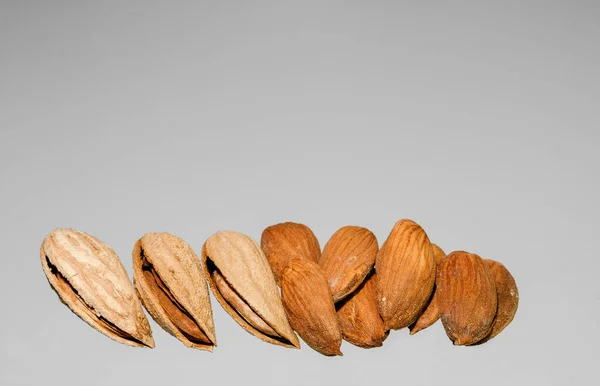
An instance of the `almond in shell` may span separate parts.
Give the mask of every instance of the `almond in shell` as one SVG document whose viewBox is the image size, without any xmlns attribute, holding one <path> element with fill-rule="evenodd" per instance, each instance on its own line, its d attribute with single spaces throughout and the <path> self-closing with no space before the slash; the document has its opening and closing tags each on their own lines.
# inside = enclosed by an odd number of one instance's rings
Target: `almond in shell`
<svg viewBox="0 0 600 386">
<path fill-rule="evenodd" d="M 156 322 L 169 333 L 189 347 L 211 351 L 216 342 L 212 312 L 207 284 L 200 261 L 190 246 L 177 236 L 164 232 L 146 234 L 136 242 L 132 254 L 135 288 L 144 306 Z"/>
<path fill-rule="evenodd" d="M 59 228 L 50 233 L 44 240 L 40 249 L 42 267 L 49 283 L 61 300 L 69 309 L 93 328 L 117 342 L 132 346 L 154 348 L 154 342 L 151 330 L 131 282 L 124 267 L 113 249 L 95 237 L 84 232 L 73 229 Z"/>
<path fill-rule="evenodd" d="M 253 335 L 264 341 L 286 347 L 299 348 L 299 341 L 287 319 L 275 280 L 267 259 L 260 247 L 252 238 L 238 232 L 230 231 L 219 231 L 207 239 L 202 248 L 202 260 L 205 268 L 206 278 L 213 293 L 221 305 L 241 327 Z"/>
</svg>

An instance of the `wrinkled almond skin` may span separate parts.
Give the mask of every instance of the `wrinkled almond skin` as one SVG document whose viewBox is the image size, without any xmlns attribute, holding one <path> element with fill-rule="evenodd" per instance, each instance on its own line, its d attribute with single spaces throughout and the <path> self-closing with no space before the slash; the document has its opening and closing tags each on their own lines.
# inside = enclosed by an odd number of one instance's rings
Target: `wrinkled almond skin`
<svg viewBox="0 0 600 386">
<path fill-rule="evenodd" d="M 326 280 L 317 264 L 310 260 L 301 258 L 295 258 L 290 260 L 282 275 L 281 286 L 282 300 L 291 325 L 300 336 L 310 347 L 324 355 L 329 356 L 342 355 L 340 348 L 342 340 L 342 336 L 330 290 Z"/>
<path fill-rule="evenodd" d="M 64 304 L 79 317 L 92 327 L 115 341 L 131 346 L 154 348 L 154 342 L 151 330 L 131 282 L 124 267 L 113 249 L 95 237 L 84 232 L 72 229 L 59 228 L 50 233 L 44 240 L 40 249 L 42 267 L 51 286 Z"/>
<path fill-rule="evenodd" d="M 291 258 L 306 258 L 318 263 L 321 253 L 319 242 L 313 232 L 306 226 L 302 224 L 291 222 L 286 222 L 273 225 L 266 228 L 263 232 L 261 238 L 261 246 L 267 258 L 275 276 L 278 285 L 280 285 L 281 275 Z"/>
<path fill-rule="evenodd" d="M 493 276 L 484 261 L 477 255 L 462 251 L 456 251 L 449 254 L 443 262 L 438 277 L 438 302 L 442 322 L 448 336 L 456 345 L 471 345 L 477 343 L 489 334 L 497 309 L 497 299 L 496 288 Z"/>
<path fill-rule="evenodd" d="M 378 250 L 378 244 L 375 235 L 366 228 L 355 226 L 345 226 L 336 231 L 325 245 L 320 259 L 319 264 L 327 280 L 331 290 L 334 303 L 343 299 L 351 293 L 358 287 L 373 268 Z"/>
<path fill-rule="evenodd" d="M 415 321 L 424 309 L 428 302 L 432 293 L 436 275 L 436 265 L 432 247 L 428 237 L 423 229 L 413 221 L 405 219 L 397 222 L 376 257 L 377 281 L 377 292 L 378 308 L 386 329 L 400 329 L 408 326 Z"/>
<path fill-rule="evenodd" d="M 338 320 L 342 331 L 343 339 L 352 344 L 364 348 L 372 348 L 382 346 L 383 342 L 387 337 L 389 332 L 385 330 L 383 322 L 378 311 L 376 297 L 376 272 L 373 270 L 352 294 L 336 304 Z"/>
<path fill-rule="evenodd" d="M 134 285 L 142 303 L 152 317 L 163 329 L 189 347 L 211 351 L 216 342 L 209 292 L 203 270 L 200 261 L 190 246 L 181 238 L 165 232 L 158 232 L 146 234 L 136 242 L 132 254 L 132 258 L 134 277 Z"/>
<path fill-rule="evenodd" d="M 409 326 L 410 334 L 413 335 L 435 323 L 440 318 L 437 296 L 438 298 L 436 285 L 434 285 L 433 293 L 428 304 L 423 312 L 415 322 Z M 436 258 L 436 270 L 438 273 L 442 262 L 446 256 L 443 250 L 435 244 L 432 244 L 435 260 Z"/>
<path fill-rule="evenodd" d="M 202 259 L 207 280 L 213 293 L 221 305 L 239 325 L 251 334 L 266 342 L 292 348 L 299 348 L 299 341 L 288 321 L 271 268 L 265 255 L 258 244 L 251 238 L 238 232 L 230 231 L 219 231 L 207 239 L 202 248 Z"/>
<path fill-rule="evenodd" d="M 516 283 L 513 277 L 503 264 L 493 260 L 485 259 L 484 262 L 487 266 L 494 280 L 497 294 L 497 312 L 489 334 L 483 339 L 475 344 L 481 344 L 486 342 L 495 337 L 511 323 L 517 311 L 519 299 L 519 295 Z"/>
</svg>

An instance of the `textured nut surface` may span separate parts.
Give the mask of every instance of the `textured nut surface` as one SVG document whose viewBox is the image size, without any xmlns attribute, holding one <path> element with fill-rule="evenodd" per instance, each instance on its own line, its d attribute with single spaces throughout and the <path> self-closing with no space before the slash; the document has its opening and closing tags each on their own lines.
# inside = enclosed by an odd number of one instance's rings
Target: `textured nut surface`
<svg viewBox="0 0 600 386">
<path fill-rule="evenodd" d="M 154 343 L 150 327 L 125 269 L 114 251 L 107 245 L 95 237 L 79 230 L 59 228 L 50 233 L 44 240 L 40 249 L 42 267 L 51 286 L 64 304 L 68 306 L 74 313 L 96 330 L 116 341 L 130 346 L 154 348 Z"/>
<path fill-rule="evenodd" d="M 374 269 L 354 292 L 336 305 L 338 318 L 344 340 L 359 347 L 366 348 L 380 347 L 388 335 L 378 311 L 376 297 L 376 274 Z"/>
<path fill-rule="evenodd" d="M 293 328 L 308 345 L 318 352 L 328 356 L 342 355 L 340 348 L 342 340 L 342 336 L 330 290 L 326 280 L 317 264 L 307 259 L 293 258 L 283 272 L 281 282 L 282 300 L 290 322 Z"/>
<path fill-rule="evenodd" d="M 484 261 L 477 255 L 462 251 L 456 251 L 449 254 L 443 262 L 438 279 L 438 302 L 442 322 L 448 336 L 456 345 L 472 345 L 483 339 L 490 332 L 492 323 L 495 317 L 497 308 L 497 299 L 496 288 L 493 277 Z"/>
<path fill-rule="evenodd" d="M 379 251 L 376 259 L 378 308 L 386 329 L 400 329 L 408 326 L 415 321 L 424 309 L 428 302 L 432 293 L 436 274 L 436 268 L 435 259 L 429 238 L 421 227 L 413 221 L 404 219 L 397 222 Z"/>
<path fill-rule="evenodd" d="M 211 351 L 216 342 L 212 312 L 207 284 L 200 261 L 190 246 L 177 236 L 164 232 L 158 233 L 147 233 L 135 243 L 132 255 L 135 288 L 144 306 L 156 322 L 165 330 L 189 347 Z"/>
<path fill-rule="evenodd" d="M 290 222 L 286 222 L 273 225 L 266 228 L 263 232 L 261 238 L 261 246 L 269 262 L 275 276 L 277 283 L 280 284 L 281 275 L 291 258 L 306 258 L 318 263 L 321 253 L 320 246 L 318 241 L 313 232 L 306 226 L 302 224 Z"/>
<path fill-rule="evenodd" d="M 484 343 L 495 337 L 511 323 L 517 311 L 519 299 L 519 295 L 516 283 L 513 277 L 503 264 L 493 260 L 485 259 L 484 262 L 487 266 L 495 282 L 497 297 L 497 312 L 494 320 L 492 324 L 490 333 L 483 339 L 476 344 Z"/>
<path fill-rule="evenodd" d="M 437 286 L 434 285 L 433 293 L 428 304 L 423 312 L 415 322 L 409 326 L 411 336 L 435 323 L 440 318 L 437 296 Z M 443 250 L 435 244 L 432 244 L 435 260 L 436 258 L 436 270 L 439 274 L 439 269 L 441 268 L 441 264 L 446 256 Z"/>
<path fill-rule="evenodd" d="M 248 332 L 264 341 L 287 347 L 299 347 L 299 341 L 287 319 L 273 274 L 266 257 L 261 249 L 253 239 L 243 234 L 232 231 L 219 231 L 207 239 L 202 248 L 202 259 L 204 264 L 207 280 L 213 293 L 221 305 L 232 317 L 239 324 Z M 256 324 L 257 319 L 261 320 L 264 324 Z M 265 323 L 271 330 L 265 330 Z M 275 331 L 276 335 L 271 334 L 270 331 Z"/>
<path fill-rule="evenodd" d="M 375 235 L 366 228 L 355 226 L 345 226 L 336 231 L 325 245 L 319 263 L 327 280 L 331 290 L 334 302 L 338 302 L 350 294 L 358 287 L 373 268 L 378 250 L 378 244 Z"/>
</svg>

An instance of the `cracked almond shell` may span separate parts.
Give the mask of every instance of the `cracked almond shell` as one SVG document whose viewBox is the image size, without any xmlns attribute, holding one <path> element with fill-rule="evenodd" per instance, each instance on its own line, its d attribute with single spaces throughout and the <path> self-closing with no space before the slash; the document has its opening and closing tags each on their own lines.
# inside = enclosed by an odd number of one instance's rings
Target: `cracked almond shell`
<svg viewBox="0 0 600 386">
<path fill-rule="evenodd" d="M 273 274 L 266 257 L 258 244 L 251 238 L 243 234 L 232 231 L 219 231 L 207 239 L 202 248 L 202 259 L 207 280 L 213 293 L 223 308 L 246 331 L 264 341 L 286 347 L 299 348 L 299 341 L 287 319 Z"/>
<path fill-rule="evenodd" d="M 493 276 L 484 262 L 478 255 L 462 251 L 456 251 L 449 254 L 443 262 L 439 272 L 437 289 L 439 293 L 438 301 L 442 323 L 446 331 L 447 336 L 457 345 L 472 345 L 486 337 L 489 333 L 497 311 L 497 299 L 496 288 Z"/>
<path fill-rule="evenodd" d="M 422 312 L 427 304 L 432 293 L 436 275 L 436 268 L 435 259 L 430 241 L 424 230 L 415 222 L 405 219 L 397 222 L 379 251 L 376 259 L 378 308 L 386 329 L 400 329 L 408 326 L 414 322 Z"/>
<path fill-rule="evenodd" d="M 40 256 L 44 272 L 51 286 L 65 305 L 79 317 L 96 330 L 116 341 L 131 346 L 153 348 L 154 342 L 150 326 L 145 316 L 132 284 L 124 267 L 113 249 L 95 237 L 79 230 L 59 228 L 47 235 L 40 248 Z"/>
<path fill-rule="evenodd" d="M 156 322 L 166 331 L 175 337 L 188 347 L 211 351 L 216 342 L 210 298 L 204 273 L 199 259 L 189 245 L 181 238 L 165 232 L 146 234 L 136 242 L 132 254 L 134 278 L 134 285 L 143 305 Z"/>
<path fill-rule="evenodd" d="M 373 268 L 378 250 L 378 244 L 375 235 L 368 229 L 356 226 L 345 226 L 336 231 L 325 245 L 320 259 L 319 264 L 327 280 L 331 290 L 334 303 L 343 299 L 351 293 L 358 287 Z"/>
</svg>

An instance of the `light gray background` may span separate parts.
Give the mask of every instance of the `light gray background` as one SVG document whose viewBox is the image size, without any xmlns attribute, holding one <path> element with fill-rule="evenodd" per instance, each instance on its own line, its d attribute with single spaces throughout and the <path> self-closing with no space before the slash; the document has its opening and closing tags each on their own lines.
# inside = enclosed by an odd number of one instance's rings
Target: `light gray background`
<svg viewBox="0 0 600 386">
<path fill-rule="evenodd" d="M 0 7 L 0 140 L 2 267 L 0 286 L 0 385 L 228 384 L 235 381 L 253 385 L 386 384 L 504 385 L 513 384 L 591 385 L 598 381 L 600 296 L 597 253 L 600 98 L 600 1 L 443 2 L 335 2 L 201 3 L 96 1 L 49 2 L 3 1 Z M 514 323 L 489 344 L 472 348 L 453 347 L 439 323 L 411 338 L 406 330 L 393 332 L 382 348 L 365 351 L 343 343 L 344 358 L 326 358 L 306 347 L 293 351 L 264 343 L 243 331 L 213 299 L 218 346 L 213 354 L 187 349 L 151 321 L 157 346 L 154 350 L 135 349 L 117 344 L 87 326 L 59 302 L 43 275 L 38 256 L 41 240 L 56 227 L 74 227 L 91 233 L 115 248 L 131 274 L 130 252 L 135 241 L 146 231 L 169 231 L 187 240 L 197 251 L 214 231 L 228 228 L 259 238 L 264 227 L 282 221 L 299 221 L 311 226 L 323 245 L 337 228 L 351 224 L 369 227 L 382 243 L 395 221 L 408 216 L 423 225 L 432 240 L 448 251 L 464 249 L 504 262 L 517 280 L 522 300 Z"/>
</svg>

